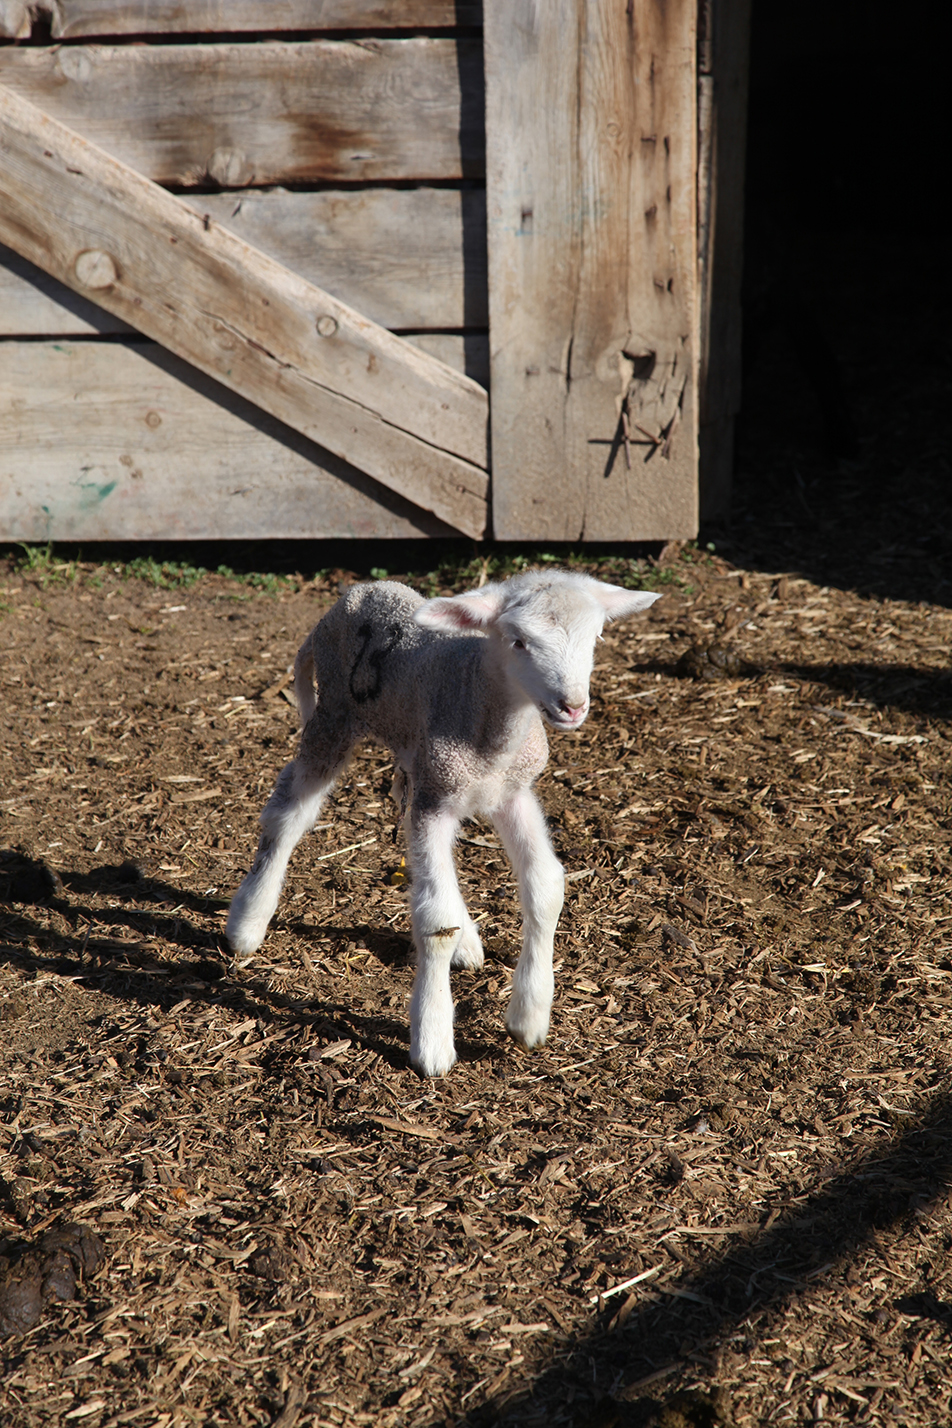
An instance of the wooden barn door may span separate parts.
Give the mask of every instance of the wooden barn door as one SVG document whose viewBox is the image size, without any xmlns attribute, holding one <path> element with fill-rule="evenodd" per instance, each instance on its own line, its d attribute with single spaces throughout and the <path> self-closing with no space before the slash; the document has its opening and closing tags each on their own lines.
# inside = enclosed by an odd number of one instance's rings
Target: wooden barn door
<svg viewBox="0 0 952 1428">
<path fill-rule="evenodd" d="M 27 36 L 38 12 L 48 11 L 54 44 L 0 44 L 0 448 L 0 539 L 94 539 L 449 534 L 531 541 L 622 541 L 694 536 L 698 521 L 699 411 L 724 452 L 733 395 L 722 379 L 730 364 L 701 360 L 724 325 L 701 319 L 711 308 L 712 161 L 702 164 L 702 241 L 699 245 L 697 0 L 447 0 L 81 0 L 0 7 L 0 36 Z M 738 14 L 747 0 L 716 0 Z"/>
</svg>

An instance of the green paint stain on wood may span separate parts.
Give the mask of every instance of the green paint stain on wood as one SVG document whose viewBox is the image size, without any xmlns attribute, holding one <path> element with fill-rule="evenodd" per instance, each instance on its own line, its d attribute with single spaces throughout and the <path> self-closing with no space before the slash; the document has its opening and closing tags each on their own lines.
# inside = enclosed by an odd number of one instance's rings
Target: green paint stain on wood
<svg viewBox="0 0 952 1428">
<path fill-rule="evenodd" d="M 80 479 L 71 483 L 78 488 L 81 509 L 87 510 L 98 505 L 108 497 L 116 487 L 119 482 L 115 479 L 104 482 L 100 482 Z"/>
</svg>

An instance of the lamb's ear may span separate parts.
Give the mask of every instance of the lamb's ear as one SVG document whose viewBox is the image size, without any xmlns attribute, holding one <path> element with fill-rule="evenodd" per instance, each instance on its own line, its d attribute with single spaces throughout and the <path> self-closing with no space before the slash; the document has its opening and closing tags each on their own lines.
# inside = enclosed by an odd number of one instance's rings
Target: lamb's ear
<svg viewBox="0 0 952 1428">
<path fill-rule="evenodd" d="M 661 596 L 657 593 L 645 591 L 631 590 L 600 582 L 593 582 L 593 593 L 605 611 L 608 619 L 612 620 L 624 617 L 647 609 Z"/>
<path fill-rule="evenodd" d="M 498 617 L 502 604 L 502 596 L 497 586 L 487 585 L 481 589 L 458 596 L 434 598 L 417 607 L 412 616 L 418 625 L 451 633 L 463 633 L 488 629 Z"/>
</svg>

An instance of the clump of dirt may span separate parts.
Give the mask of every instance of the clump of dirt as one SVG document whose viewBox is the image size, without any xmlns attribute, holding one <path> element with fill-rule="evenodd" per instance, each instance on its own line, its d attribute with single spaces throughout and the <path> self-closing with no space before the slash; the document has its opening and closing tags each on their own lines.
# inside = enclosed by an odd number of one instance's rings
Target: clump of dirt
<svg viewBox="0 0 952 1428">
<path fill-rule="evenodd" d="M 710 680 L 715 679 L 736 678 L 746 672 L 745 663 L 735 652 L 721 645 L 693 645 L 681 655 L 676 667 L 677 674 L 683 677 Z"/>
<path fill-rule="evenodd" d="M 646 1428 L 730 1428 L 731 1422 L 726 1397 L 721 1393 L 708 1394 L 695 1390 L 675 1394 L 671 1400 L 649 1419 Z"/>
<path fill-rule="evenodd" d="M 47 1302 L 54 1300 L 66 1302 L 78 1298 L 78 1284 L 92 1277 L 104 1263 L 106 1251 L 102 1241 L 87 1225 L 65 1224 L 45 1232 L 33 1243 L 0 1240 L 0 1335 L 25 1334 L 39 1323 Z"/>
</svg>

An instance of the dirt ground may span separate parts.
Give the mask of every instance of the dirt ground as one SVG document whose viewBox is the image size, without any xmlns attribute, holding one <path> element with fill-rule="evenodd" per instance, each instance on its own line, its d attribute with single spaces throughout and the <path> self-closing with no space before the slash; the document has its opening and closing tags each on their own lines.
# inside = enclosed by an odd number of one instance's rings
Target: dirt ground
<svg viewBox="0 0 952 1428">
<path fill-rule="evenodd" d="M 950 832 L 949 358 L 924 328 L 903 338 L 921 360 L 897 367 L 898 338 L 856 283 L 851 307 L 834 280 L 850 264 L 900 291 L 906 272 L 846 243 L 829 257 L 828 307 L 848 364 L 863 449 L 851 462 L 827 460 L 809 387 L 781 344 L 769 349 L 749 387 L 733 525 L 692 549 L 588 555 L 594 572 L 665 591 L 649 616 L 614 627 L 599 652 L 591 718 L 578 735 L 557 735 L 539 789 L 571 881 L 557 943 L 558 988 L 550 1043 L 529 1055 L 506 1040 L 501 1021 L 519 936 L 513 883 L 490 827 L 470 825 L 459 848 L 461 882 L 488 948 L 483 972 L 455 975 L 459 1063 L 448 1079 L 427 1084 L 408 1069 L 407 1005 L 412 976 L 403 860 L 384 757 L 369 750 L 352 765 L 326 821 L 298 850 L 279 914 L 259 955 L 235 967 L 221 938 L 227 901 L 250 862 L 258 812 L 297 739 L 286 674 L 300 639 L 350 574 L 292 562 L 290 580 L 163 574 L 159 566 L 10 552 L 0 568 L 3 707 L 0 752 L 0 1417 L 11 1428 L 51 1425 L 434 1425 L 547 1424 L 689 1428 L 795 1422 L 936 1425 L 952 1412 L 952 1119 L 948 1030 L 952 1016 L 952 842 Z M 482 567 L 465 552 L 420 585 L 427 593 L 477 582 Z"/>
</svg>

